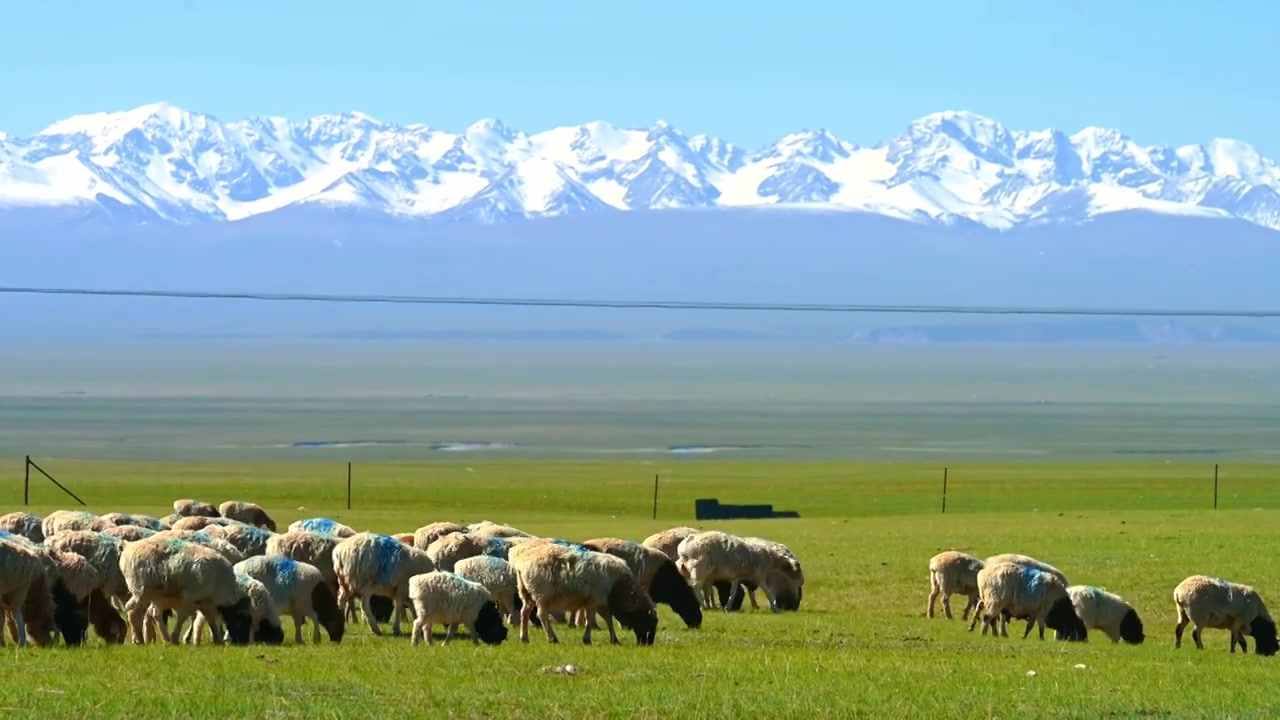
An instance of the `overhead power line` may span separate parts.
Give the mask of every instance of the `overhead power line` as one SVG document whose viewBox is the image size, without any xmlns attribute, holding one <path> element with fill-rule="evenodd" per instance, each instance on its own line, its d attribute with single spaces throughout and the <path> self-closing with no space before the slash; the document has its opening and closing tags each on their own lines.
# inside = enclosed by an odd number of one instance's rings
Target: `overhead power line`
<svg viewBox="0 0 1280 720">
<path fill-rule="evenodd" d="M 652 300 L 608 300 L 533 298 L 446 297 L 426 296 L 191 291 L 179 290 L 105 289 L 0 286 L 0 294 L 95 296 L 336 303 L 553 307 L 689 310 L 912 314 L 1013 315 L 1058 315 L 1081 316 L 1263 318 L 1280 317 L 1280 310 L 1174 309 L 925 305 L 712 302 Z"/>
</svg>

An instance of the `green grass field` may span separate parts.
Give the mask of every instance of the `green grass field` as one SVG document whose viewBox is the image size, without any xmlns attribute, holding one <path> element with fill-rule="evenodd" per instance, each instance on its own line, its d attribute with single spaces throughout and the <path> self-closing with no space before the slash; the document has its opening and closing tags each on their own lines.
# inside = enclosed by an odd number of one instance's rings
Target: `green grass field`
<svg viewBox="0 0 1280 720">
<path fill-rule="evenodd" d="M 1269 559 L 1280 492 L 1280 466 L 1231 464 L 1222 467 L 1219 511 L 1212 510 L 1212 463 L 1081 463 L 951 464 L 947 513 L 941 514 L 940 464 L 797 462 L 512 462 L 356 463 L 353 510 L 345 510 L 345 466 L 337 463 L 224 463 L 104 462 L 38 457 L 39 462 L 99 512 L 120 509 L 164 515 L 174 497 L 256 499 L 282 523 L 319 514 L 379 532 L 408 531 L 435 520 L 507 521 L 535 533 L 578 539 L 604 535 L 640 539 L 657 530 L 692 522 L 692 501 L 705 495 L 729 502 L 767 502 L 802 513 L 798 520 L 716 522 L 702 525 L 774 538 L 791 546 L 806 567 L 805 602 L 798 613 L 711 613 L 700 630 L 688 630 L 664 607 L 656 646 L 581 646 L 572 630 L 554 647 L 535 628 L 531 643 L 475 648 L 467 641 L 413 649 L 406 637 L 375 638 L 355 627 L 343 643 L 265 648 L 91 646 L 74 650 L 7 650 L 0 705 L 10 717 L 376 717 L 442 715 L 450 717 L 1053 717 L 1272 717 L 1275 704 L 1269 684 L 1280 659 L 1229 653 L 1226 632 L 1205 631 L 1206 650 L 1173 649 L 1173 586 L 1188 574 L 1208 573 L 1256 585 L 1266 598 L 1280 597 L 1280 573 Z M 1053 562 L 1074 582 L 1100 585 L 1126 596 L 1143 616 L 1149 640 L 1141 646 L 1115 646 L 1099 635 L 1082 645 L 1019 638 L 1022 622 L 1012 624 L 1010 639 L 981 638 L 958 619 L 924 618 L 928 557 L 949 547 L 986 555 L 1016 550 Z M 41 513 L 75 504 L 48 482 L 33 481 L 32 510 Z M 7 510 L 20 506 L 20 458 L 5 473 Z M 651 519 L 653 474 L 661 477 L 658 518 Z M 546 673 L 543 669 L 572 663 L 580 669 L 576 676 Z"/>
</svg>

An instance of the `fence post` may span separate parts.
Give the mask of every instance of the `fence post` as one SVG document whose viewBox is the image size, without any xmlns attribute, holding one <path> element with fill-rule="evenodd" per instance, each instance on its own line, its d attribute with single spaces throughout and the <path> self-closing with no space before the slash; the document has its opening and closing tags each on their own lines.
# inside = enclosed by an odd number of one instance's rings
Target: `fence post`
<svg viewBox="0 0 1280 720">
<path fill-rule="evenodd" d="M 1219 478 L 1219 465 L 1215 462 L 1214 471 L 1214 480 L 1213 503 L 1213 509 L 1218 509 Z"/>
<path fill-rule="evenodd" d="M 352 506 L 352 463 L 348 460 L 347 467 L 347 476 L 346 489 L 347 491 L 346 506 L 349 511 Z"/>
<path fill-rule="evenodd" d="M 657 517 L 659 483 L 659 474 L 655 472 L 654 481 L 653 506 L 652 516 L 655 521 Z"/>
<path fill-rule="evenodd" d="M 30 457 L 28 454 L 24 459 L 24 506 L 29 506 L 29 489 L 30 483 L 31 461 Z"/>
<path fill-rule="evenodd" d="M 944 474 L 942 488 L 942 513 L 945 514 L 946 509 L 948 474 L 949 468 L 944 467 Z"/>
</svg>

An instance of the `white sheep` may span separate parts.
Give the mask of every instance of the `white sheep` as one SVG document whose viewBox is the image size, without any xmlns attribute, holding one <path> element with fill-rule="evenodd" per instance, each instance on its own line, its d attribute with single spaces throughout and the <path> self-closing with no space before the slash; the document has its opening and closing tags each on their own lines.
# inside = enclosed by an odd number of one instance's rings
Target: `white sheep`
<svg viewBox="0 0 1280 720">
<path fill-rule="evenodd" d="M 157 531 L 134 525 L 120 525 L 103 530 L 102 534 L 109 536 L 118 538 L 124 542 L 132 542 L 155 535 Z"/>
<path fill-rule="evenodd" d="M 354 536 L 358 532 L 343 524 L 328 518 L 309 518 L 299 520 L 292 523 L 288 526 L 288 531 L 308 531 L 330 535 L 343 539 Z"/>
<path fill-rule="evenodd" d="M 454 532 L 438 538 L 425 550 L 439 570 L 451 571 L 457 561 L 480 555 L 485 555 L 507 559 L 511 547 L 529 539 L 522 537 L 493 536 L 489 537 Z"/>
<path fill-rule="evenodd" d="M 0 538 L 0 611 L 6 614 L 17 643 L 21 647 L 25 647 L 29 639 L 37 645 L 44 646 L 52 644 L 55 627 L 66 639 L 83 638 L 84 623 L 78 612 L 77 602 L 63 583 L 50 576 L 50 568 L 46 556 L 24 537 L 22 541 Z M 5 634 L 0 631 L 0 647 L 6 646 Z M 60 597 L 54 597 L 55 587 Z"/>
<path fill-rule="evenodd" d="M 641 542 L 642 545 L 658 550 L 669 557 L 673 562 L 678 560 L 678 548 L 681 540 L 704 531 L 700 529 L 686 526 L 672 528 L 651 535 Z"/>
<path fill-rule="evenodd" d="M 219 514 L 225 518 L 236 520 L 249 525 L 262 528 L 275 532 L 277 528 L 275 521 L 268 515 L 262 507 L 255 503 L 249 502 L 228 500 L 218 507 Z"/>
<path fill-rule="evenodd" d="M 49 536 L 45 543 L 46 547 L 53 551 L 78 554 L 84 557 L 99 575 L 103 592 L 108 598 L 117 602 L 120 610 L 123 610 L 129 595 L 128 587 L 120 567 L 120 558 L 127 543 L 115 536 L 86 530 L 67 530 Z"/>
<path fill-rule="evenodd" d="M 185 498 L 174 501 L 172 506 L 175 514 L 180 516 L 187 517 L 199 516 L 206 517 L 220 517 L 220 513 L 212 504 L 198 500 L 189 498 Z"/>
<path fill-rule="evenodd" d="M 45 540 L 64 530 L 90 530 L 97 516 L 91 512 L 70 510 L 57 510 L 44 517 L 42 521 L 42 532 Z"/>
<path fill-rule="evenodd" d="M 242 593 L 249 601 L 250 628 L 248 642 L 261 642 L 269 644 L 282 644 L 284 635 L 279 613 L 266 586 L 261 581 L 237 572 L 236 579 Z M 192 644 L 199 644 L 204 626 L 209 623 L 204 613 L 198 611 L 190 628 L 182 635 L 183 641 Z M 175 627 L 172 632 L 176 634 L 181 632 L 181 627 Z"/>
<path fill-rule="evenodd" d="M 172 523 L 170 527 L 171 530 L 189 531 L 202 531 L 207 529 L 212 526 L 226 526 L 236 524 L 244 524 L 239 521 L 221 517 L 214 517 L 199 515 L 183 517 Z"/>
<path fill-rule="evenodd" d="M 19 511 L 6 514 L 0 517 L 0 530 L 24 537 L 36 543 L 42 543 L 45 537 L 43 531 L 43 518 L 29 513 Z"/>
<path fill-rule="evenodd" d="M 954 619 L 949 597 L 953 594 L 965 595 L 968 599 L 961 618 L 968 621 L 970 611 L 976 609 L 979 599 L 977 579 L 978 572 L 986 565 L 983 560 L 971 554 L 949 550 L 937 554 L 929 560 L 929 572 L 930 590 L 927 601 L 926 614 L 928 618 L 934 618 L 936 602 L 941 594 L 945 618 Z"/>
<path fill-rule="evenodd" d="M 1027 619 L 1024 639 L 1029 635 L 1034 624 L 1039 626 L 1040 639 L 1044 640 L 1044 630 L 1046 626 L 1060 633 L 1061 638 L 1073 641 L 1087 640 L 1087 628 L 1075 611 L 1065 584 L 1056 576 L 1038 569 L 1010 562 L 986 563 L 977 575 L 982 616 L 975 612 L 972 622 L 983 621 L 983 636 L 990 628 L 995 636 L 1007 637 L 1007 619 Z"/>
<path fill-rule="evenodd" d="M 100 527 L 96 526 L 90 529 L 104 531 L 110 527 L 133 526 L 140 527 L 155 531 L 159 531 L 171 528 L 169 524 L 158 518 L 152 516 L 118 512 L 112 512 L 100 516 L 96 519 L 103 525 Z"/>
<path fill-rule="evenodd" d="M 516 573 L 507 560 L 489 555 L 480 555 L 460 560 L 455 564 L 453 572 L 461 577 L 481 584 L 487 589 L 498 608 L 514 626 L 519 620 L 520 604 L 518 592 L 518 583 Z"/>
<path fill-rule="evenodd" d="M 798 562 L 757 542 L 749 542 L 740 537 L 717 531 L 707 531 L 685 537 L 677 548 L 677 566 L 683 576 L 702 594 L 705 607 L 714 607 L 711 585 L 717 581 L 728 581 L 736 589 L 739 582 L 748 583 L 764 589 L 772 611 L 798 609 L 803 578 Z"/>
<path fill-rule="evenodd" d="M 613 645 L 619 643 L 613 622 L 614 618 L 635 633 L 637 645 L 652 645 L 656 636 L 658 614 L 652 600 L 639 585 L 624 560 L 610 555 L 537 538 L 517 545 L 510 550 L 509 562 L 517 574 L 519 595 L 522 603 L 520 633 L 521 641 L 527 643 L 530 618 L 536 611 L 550 643 L 559 642 L 550 622 L 550 612 L 558 610 L 573 613 L 584 611 L 603 616 Z M 590 644 L 592 628 L 588 622 L 583 635 L 583 644 Z"/>
<path fill-rule="evenodd" d="M 333 550 L 334 569 L 340 585 L 339 604 L 344 606 L 346 597 L 361 597 L 363 613 L 373 635 L 382 635 L 370 605 L 371 595 L 383 595 L 393 599 L 393 634 L 401 635 L 400 626 L 404 608 L 410 603 L 408 581 L 411 576 L 436 570 L 435 566 L 427 553 L 404 544 L 389 536 L 365 531 L 343 540 Z"/>
<path fill-rule="evenodd" d="M 172 529 L 156 533 L 148 539 L 178 539 L 199 544 L 210 548 L 218 552 L 233 564 L 237 563 L 245 559 L 245 554 L 225 539 L 208 532 L 176 529 Z"/>
<path fill-rule="evenodd" d="M 482 641 L 490 645 L 498 645 L 506 640 L 509 632 L 495 603 L 484 585 L 466 579 L 452 572 L 432 571 L 412 576 L 409 580 L 409 594 L 414 606 L 416 617 L 412 627 L 411 644 L 418 645 L 424 636 L 428 645 L 433 644 L 431 625 L 439 623 L 447 626 L 444 645 L 452 638 L 458 625 L 462 624 L 468 626 L 475 646 Z"/>
<path fill-rule="evenodd" d="M 624 560 L 640 585 L 655 603 L 665 604 L 678 614 L 689 628 L 700 628 L 703 618 L 702 606 L 697 594 L 681 574 L 674 561 L 659 550 L 633 541 L 619 538 L 605 537 L 586 540 L 581 544 L 588 549 L 609 554 Z"/>
<path fill-rule="evenodd" d="M 215 643 L 221 644 L 224 637 L 219 620 L 226 624 L 226 636 L 234 644 L 248 644 L 251 626 L 250 601 L 237 580 L 232 563 L 216 551 L 203 545 L 176 538 L 151 537 L 125 545 L 119 563 L 131 595 L 126 606 L 134 644 L 144 644 L 144 629 L 151 630 L 147 611 L 152 607 L 176 610 L 175 627 L 179 628 L 197 611 L 204 613 L 212 628 Z M 162 623 L 160 629 L 165 641 L 176 644 L 179 635 L 170 635 Z"/>
<path fill-rule="evenodd" d="M 268 544 L 275 532 L 251 525 L 240 524 L 223 526 L 218 531 L 224 540 L 239 550 L 245 558 L 266 554 Z M 212 528 L 206 528 L 207 532 Z"/>
<path fill-rule="evenodd" d="M 471 524 L 466 527 L 466 532 L 483 538 L 530 538 L 535 536 L 522 530 L 507 525 L 485 520 L 480 522 Z"/>
<path fill-rule="evenodd" d="M 1254 638 L 1256 655 L 1271 656 L 1280 651 L 1275 624 L 1261 596 L 1254 587 L 1204 575 L 1191 575 L 1176 585 L 1173 594 L 1179 618 L 1175 630 L 1175 648 L 1180 648 L 1185 626 L 1194 622 L 1192 637 L 1198 649 L 1203 649 L 1202 629 L 1228 629 L 1231 633 L 1231 652 L 1235 653 L 1237 643 L 1243 652 L 1248 652 L 1244 636 L 1249 635 Z"/>
<path fill-rule="evenodd" d="M 306 620 L 313 621 L 313 643 L 320 643 L 321 626 L 325 628 L 332 642 L 341 642 L 345 629 L 345 621 L 335 594 L 321 572 L 316 566 L 281 556 L 254 556 L 235 565 L 236 572 L 256 579 L 266 587 L 275 606 L 282 613 L 293 617 L 295 625 L 295 644 L 303 644 L 302 627 Z"/>
<path fill-rule="evenodd" d="M 1141 644 L 1145 639 L 1143 625 L 1137 611 L 1120 596 L 1097 587 L 1086 585 L 1075 585 L 1067 588 L 1077 615 L 1081 618 L 1087 628 L 1102 630 L 1115 644 L 1123 639 L 1126 643 L 1134 645 Z"/>
<path fill-rule="evenodd" d="M 468 532 L 468 526 L 452 522 L 436 522 L 418 528 L 414 533 L 414 546 L 420 550 L 427 550 L 431 544 L 441 537 L 455 532 L 464 534 Z"/>
<path fill-rule="evenodd" d="M 1011 563 L 1045 572 L 1057 578 L 1065 588 L 1070 585 L 1064 573 L 1052 565 L 1030 556 L 1014 553 L 1005 553 L 988 557 L 983 561 L 986 566 L 1004 563 Z M 970 623 L 969 631 L 973 630 L 979 613 L 982 613 L 984 609 L 980 598 L 974 612 L 974 622 Z"/>
</svg>

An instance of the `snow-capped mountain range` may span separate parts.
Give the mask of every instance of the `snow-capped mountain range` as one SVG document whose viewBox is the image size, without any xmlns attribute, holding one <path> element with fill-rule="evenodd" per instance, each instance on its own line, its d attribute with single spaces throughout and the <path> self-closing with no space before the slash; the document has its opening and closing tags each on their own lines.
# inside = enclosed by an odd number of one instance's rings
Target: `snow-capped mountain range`
<svg viewBox="0 0 1280 720">
<path fill-rule="evenodd" d="M 1141 145 L 1118 130 L 1090 127 L 1070 135 L 1057 130 L 1013 131 L 994 120 L 968 112 L 942 111 L 913 121 L 899 137 L 864 147 L 819 129 L 794 132 L 763 148 L 748 150 L 707 134 L 690 137 L 663 121 L 645 129 L 624 129 L 600 121 L 530 134 L 484 119 L 456 134 L 420 124 L 397 126 L 354 112 L 298 121 L 263 116 L 228 122 L 160 102 L 121 112 L 80 115 L 57 122 L 31 138 L 0 134 L 0 207 L 85 207 L 108 212 L 110 217 L 153 223 L 235 221 L 291 207 L 332 207 L 447 222 L 490 223 L 522 218 L 647 209 L 771 206 L 789 208 L 863 211 L 924 223 L 973 223 L 1000 230 L 1037 223 L 1080 222 L 1104 213 L 1129 210 L 1242 219 L 1270 229 L 1280 229 L 1280 166 L 1243 141 L 1218 139 L 1179 148 Z"/>
</svg>

